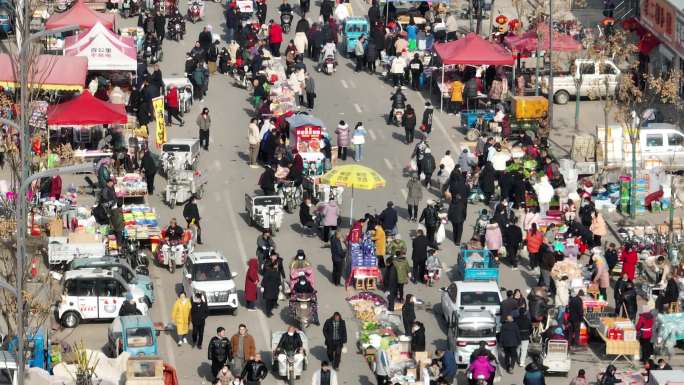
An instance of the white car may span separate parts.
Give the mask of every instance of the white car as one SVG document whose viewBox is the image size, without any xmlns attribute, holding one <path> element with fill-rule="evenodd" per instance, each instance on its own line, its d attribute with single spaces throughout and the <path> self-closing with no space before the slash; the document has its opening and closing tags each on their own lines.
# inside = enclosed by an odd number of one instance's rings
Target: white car
<svg viewBox="0 0 684 385">
<path fill-rule="evenodd" d="M 231 271 L 226 259 L 219 251 L 210 251 L 206 252 L 194 252 L 189 255 L 183 270 L 183 285 L 185 293 L 189 296 L 193 296 L 196 292 L 203 292 L 206 297 L 209 309 L 227 309 L 231 310 L 233 315 L 237 314 L 239 304 L 236 287 L 235 283 L 233 279 L 238 274 Z"/>
<path fill-rule="evenodd" d="M 134 286 L 129 286 L 121 276 L 111 271 L 97 268 L 84 268 L 86 269 L 73 270 L 65 272 L 63 278 L 63 294 L 58 305 L 58 318 L 62 325 L 68 328 L 76 327 L 83 320 L 95 320 L 112 319 L 118 316 L 120 308 L 125 301 L 128 293 L 132 295 L 138 309 L 145 316 L 148 311 L 144 291 Z"/>
<path fill-rule="evenodd" d="M 495 281 L 457 281 L 451 283 L 448 288 L 442 288 L 441 301 L 442 314 L 447 324 L 453 317 L 455 312 L 457 316 L 464 310 L 484 310 L 488 311 L 495 316 L 498 331 L 500 324 L 500 304 L 503 298 L 498 285 Z"/>
</svg>

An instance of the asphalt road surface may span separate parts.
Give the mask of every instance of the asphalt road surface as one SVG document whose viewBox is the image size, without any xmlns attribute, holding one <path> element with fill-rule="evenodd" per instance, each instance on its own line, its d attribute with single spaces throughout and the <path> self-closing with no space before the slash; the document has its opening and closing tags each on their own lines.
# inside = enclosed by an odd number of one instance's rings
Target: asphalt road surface
<svg viewBox="0 0 684 385">
<path fill-rule="evenodd" d="M 202 103 L 197 102 L 186 116 L 184 127 L 171 126 L 168 133 L 170 138 L 197 138 L 199 133 L 193 121 L 204 106 L 209 108 L 212 121 L 210 150 L 201 154 L 201 167 L 209 176 L 208 190 L 199 204 L 202 220 L 204 244 L 198 250 L 221 250 L 230 261 L 231 269 L 239 274 L 236 282 L 242 307 L 246 260 L 254 256 L 258 230 L 248 225 L 244 207 L 244 195 L 255 191 L 261 170 L 247 167 L 247 127 L 252 111 L 247 92 L 234 86 L 232 78 L 218 73 L 211 77 L 208 95 Z M 325 122 L 334 144 L 334 130 L 339 120 L 344 120 L 352 127 L 361 120 L 368 131 L 362 164 L 377 170 L 387 181 L 387 187 L 374 191 L 357 191 L 355 195 L 355 216 L 381 211 L 390 200 L 396 204 L 400 217 L 399 228 L 402 238 L 409 240 L 417 224 L 406 221 L 406 168 L 412 148 L 403 143 L 403 128 L 385 125 L 384 114 L 389 110 L 391 86 L 378 75 L 354 73 L 352 61 L 340 57 L 338 71 L 331 76 L 314 72 L 318 96 L 313 114 Z M 331 271 L 330 252 L 318 238 L 302 235 L 296 214 L 286 215 L 276 240 L 280 254 L 288 262 L 300 248 L 305 250 L 308 258 L 316 267 L 320 319 L 324 320 L 339 310 L 347 322 L 349 340 L 338 375 L 340 383 L 368 385 L 376 383 L 373 374 L 355 348 L 358 325 L 345 298 L 354 291 L 332 286 L 329 281 Z M 212 314 L 206 323 L 205 342 L 211 337 L 218 326 L 226 327 L 228 335 L 235 333 L 240 323 L 247 324 L 266 363 L 271 363 L 270 332 L 284 330 L 292 320 L 287 313 L 286 306 L 282 305 L 271 319 L 265 317 L 262 310 L 249 313 L 243 306 L 236 316 L 219 313 Z M 223 34 L 225 24 L 222 4 L 207 2 L 204 21 L 194 25 L 188 22 L 185 40 L 181 42 L 164 41 L 164 60 L 161 64 L 164 77 L 183 76 L 185 53 L 190 50 L 203 26 L 210 23 L 216 32 Z M 201 351 L 188 345 L 177 347 L 172 336 L 163 334 L 160 340 L 161 356 L 177 368 L 181 383 L 189 385 L 208 382 L 211 375 L 206 349 Z M 435 287 L 408 284 L 404 293 L 413 293 L 426 303 L 417 310 L 417 319 L 425 324 L 429 351 L 446 346 L 445 326 L 438 311 L 439 287 L 449 284 L 445 273 Z M 151 311 L 153 320 L 169 323 L 177 285 L 182 281 L 180 269 L 174 274 L 153 266 L 151 273 L 155 285 L 157 301 Z M 454 128 L 458 123 L 457 117 L 436 111 L 430 144 L 437 162 L 448 148 L 457 156 L 464 136 Z M 83 340 L 90 348 L 102 348 L 106 343 L 108 322 L 84 324 L 59 334 L 69 341 Z M 305 331 L 310 339 L 310 366 L 298 383 L 310 383 L 312 373 L 326 357 L 321 327 L 312 325 Z M 502 265 L 501 287 L 525 289 L 537 279 L 524 268 L 515 272 Z M 166 224 L 171 217 L 181 218 L 182 206 L 171 211 L 161 200 L 165 180 L 158 175 L 156 195 L 147 199 L 157 210 L 162 223 Z M 571 376 L 584 367 L 592 377 L 607 362 L 599 363 L 593 350 L 573 355 Z M 451 226 L 447 226 L 447 238 L 439 254 L 442 262 L 451 268 L 456 263 L 457 249 L 452 242 Z M 409 100 L 421 118 L 426 95 L 407 90 Z M 463 238 L 471 236 L 476 213 L 483 206 L 470 204 Z M 513 375 L 504 374 L 501 384 L 516 384 L 522 381 L 523 369 L 517 367 Z M 345 191 L 342 211 L 346 219 L 349 215 L 350 191 Z M 359 0 L 352 0 L 354 12 L 365 14 L 365 5 Z M 275 13 L 276 3 L 269 3 L 269 18 L 279 19 Z M 572 108 L 564 108 L 558 115 L 571 119 Z M 427 199 L 436 197 L 436 191 L 425 192 L 421 211 Z M 547 379 L 547 383 L 564 384 L 569 380 L 562 378 Z M 270 374 L 264 383 L 272 384 L 282 381 Z M 318 5 L 312 5 L 311 17 L 318 17 Z M 121 24 L 132 25 L 136 19 L 127 19 Z M 311 72 L 315 65 L 306 59 L 307 66 Z M 458 382 L 465 383 L 465 378 L 461 375 Z M 293 27 L 299 19 L 297 14 L 293 21 Z M 186 5 L 180 4 L 184 14 Z"/>
</svg>

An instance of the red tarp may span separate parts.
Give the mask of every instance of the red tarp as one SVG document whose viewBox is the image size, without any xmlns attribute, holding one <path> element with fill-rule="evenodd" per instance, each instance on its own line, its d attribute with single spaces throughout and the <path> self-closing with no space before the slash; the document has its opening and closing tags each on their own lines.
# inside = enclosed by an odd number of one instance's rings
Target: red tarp
<svg viewBox="0 0 684 385">
<path fill-rule="evenodd" d="M 446 43 L 438 43 L 434 44 L 434 48 L 444 65 L 457 65 L 461 64 L 468 65 L 512 65 L 514 61 L 512 54 L 503 47 L 497 44 L 485 40 L 481 37 L 474 33 L 468 33 L 464 38 Z"/>
<path fill-rule="evenodd" d="M 79 25 L 81 29 L 90 29 L 98 22 L 102 23 L 108 29 L 113 30 L 114 26 L 114 15 L 101 13 L 94 11 L 87 6 L 83 2 L 79 0 L 68 10 L 63 13 L 55 13 L 48 19 L 45 25 L 45 30 L 53 29 L 73 25 Z"/>
<path fill-rule="evenodd" d="M 549 50 L 550 30 L 548 24 L 540 24 L 535 28 L 524 33 L 520 36 L 507 36 L 504 43 L 511 49 L 524 53 L 537 51 L 537 45 L 541 51 Z M 556 32 L 554 32 L 553 39 L 553 44 L 552 51 L 563 52 L 574 52 L 582 49 L 582 44 L 569 35 Z"/>
<path fill-rule="evenodd" d="M 88 62 L 86 58 L 80 57 L 70 57 L 51 55 L 39 55 L 37 64 L 34 69 L 35 73 L 29 75 L 29 81 L 33 87 L 52 90 L 68 90 L 81 91 L 85 84 Z M 18 60 L 7 54 L 0 54 L 0 86 L 10 88 L 18 87 L 18 79 L 19 75 Z"/>
<path fill-rule="evenodd" d="M 86 90 L 79 96 L 67 102 L 56 105 L 52 105 L 48 107 L 48 125 L 71 125 L 75 126 L 88 125 L 127 123 L 127 116 L 124 104 L 114 104 L 103 101 L 94 97 Z"/>
</svg>

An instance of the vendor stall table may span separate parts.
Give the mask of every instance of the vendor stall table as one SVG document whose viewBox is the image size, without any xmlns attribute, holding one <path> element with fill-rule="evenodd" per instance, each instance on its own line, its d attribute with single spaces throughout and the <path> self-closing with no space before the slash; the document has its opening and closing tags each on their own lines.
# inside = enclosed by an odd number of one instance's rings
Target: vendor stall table
<svg viewBox="0 0 684 385">
<path fill-rule="evenodd" d="M 378 283 L 382 283 L 382 275 L 378 267 L 353 267 L 345 283 L 345 289 L 353 282 L 355 282 L 355 288 L 363 290 L 372 290 L 377 288 Z"/>
<path fill-rule="evenodd" d="M 84 150 L 74 150 L 73 156 L 80 159 L 84 162 L 88 161 L 92 162 L 96 162 L 104 158 L 111 158 L 113 154 L 111 151 Z"/>
<path fill-rule="evenodd" d="M 130 240 L 135 240 L 147 243 L 150 249 L 154 251 L 153 247 L 157 245 L 161 237 L 161 233 L 155 210 L 146 205 L 123 205 L 122 209 L 125 223 L 124 236 Z"/>
<path fill-rule="evenodd" d="M 115 192 L 117 198 L 121 198 L 125 205 L 126 199 L 144 199 L 147 194 L 147 184 L 141 174 L 137 173 L 129 173 L 116 177 Z"/>
<path fill-rule="evenodd" d="M 616 356 L 611 362 L 612 365 L 621 358 L 629 362 L 632 367 L 637 367 L 636 361 L 640 353 L 640 346 L 636 336 L 636 331 L 633 323 L 629 319 L 616 317 L 604 317 L 599 319 L 599 326 L 594 328 L 599 336 L 605 343 L 605 356 Z M 586 323 L 591 326 L 589 319 Z"/>
</svg>

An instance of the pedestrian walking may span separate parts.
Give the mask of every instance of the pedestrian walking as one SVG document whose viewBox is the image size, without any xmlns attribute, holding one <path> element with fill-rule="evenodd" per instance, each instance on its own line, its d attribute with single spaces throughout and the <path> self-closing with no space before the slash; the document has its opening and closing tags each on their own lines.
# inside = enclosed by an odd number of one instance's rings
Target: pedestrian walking
<svg viewBox="0 0 684 385">
<path fill-rule="evenodd" d="M 363 70 L 364 65 L 364 61 L 365 47 L 364 48 L 365 40 L 365 35 L 362 34 L 357 40 L 354 49 L 356 65 L 355 68 L 355 72 L 359 72 Z"/>
<path fill-rule="evenodd" d="M 340 120 L 336 129 L 335 132 L 337 136 L 338 156 L 339 160 L 346 161 L 348 147 L 350 143 L 350 136 L 349 127 L 344 120 Z"/>
<path fill-rule="evenodd" d="M 412 325 L 411 334 L 411 352 L 424 352 L 426 349 L 426 341 L 425 328 L 423 324 L 418 321 L 414 321 Z"/>
<path fill-rule="evenodd" d="M 609 287 L 610 281 L 609 272 L 607 264 L 603 258 L 599 253 L 595 253 L 592 257 L 594 264 L 595 269 L 594 276 L 592 282 L 597 285 L 599 289 L 599 293 L 603 300 L 607 300 L 607 288 Z"/>
<path fill-rule="evenodd" d="M 433 115 L 434 109 L 430 101 L 426 101 L 425 105 L 425 109 L 423 113 L 421 125 L 421 131 L 428 135 L 431 133 L 433 122 Z"/>
<path fill-rule="evenodd" d="M 202 103 L 205 93 L 205 84 L 206 80 L 204 71 L 203 66 L 204 63 L 199 63 L 194 69 L 192 73 L 193 95 L 195 99 L 199 99 Z"/>
<path fill-rule="evenodd" d="M 504 349 L 504 360 L 503 364 L 504 368 L 509 374 L 512 373 L 513 369 L 518 358 L 518 349 L 521 343 L 521 338 L 519 328 L 511 315 L 507 315 L 505 321 L 501 327 L 500 338 L 501 343 Z"/>
<path fill-rule="evenodd" d="M 261 141 L 260 130 L 257 124 L 258 120 L 256 118 L 252 118 L 248 126 L 248 138 L 249 152 L 248 163 L 251 168 L 258 168 L 257 161 L 258 154 L 260 142 Z"/>
<path fill-rule="evenodd" d="M 413 283 L 417 282 L 424 283 L 425 270 L 428 253 L 428 247 L 429 243 L 422 229 L 418 228 L 416 232 L 416 236 L 412 242 L 412 252 L 413 274 L 412 273 Z"/>
<path fill-rule="evenodd" d="M 328 202 L 319 207 L 318 211 L 322 214 L 323 218 L 323 241 L 327 244 L 330 240 L 330 234 L 331 230 L 336 231 L 337 229 L 340 210 L 336 202 L 332 196 Z"/>
<path fill-rule="evenodd" d="M 230 363 L 232 359 L 232 349 L 230 341 L 225 335 L 225 328 L 221 327 L 217 327 L 217 335 L 210 340 L 208 347 L 208 358 L 211 362 L 212 375 L 215 380 L 219 371 L 219 370 Z"/>
<path fill-rule="evenodd" d="M 257 299 L 258 286 L 260 281 L 258 272 L 259 270 L 258 261 L 255 257 L 248 260 L 248 269 L 245 276 L 244 293 L 246 305 L 248 311 L 255 311 L 255 303 Z"/>
<path fill-rule="evenodd" d="M 358 122 L 355 127 L 353 132 L 352 139 L 352 143 L 354 146 L 354 160 L 357 162 L 361 161 L 363 156 L 363 147 L 365 143 L 365 137 L 367 133 L 366 129 L 363 126 L 362 122 Z"/>
<path fill-rule="evenodd" d="M 529 315 L 526 311 L 526 307 L 520 307 L 518 310 L 518 315 L 515 319 L 519 330 L 521 342 L 518 351 L 518 363 L 520 367 L 523 367 L 526 363 L 530 335 L 532 326 L 530 320 Z"/>
<path fill-rule="evenodd" d="M 342 236 L 339 232 L 336 232 L 330 242 L 332 265 L 332 269 L 331 280 L 333 285 L 339 286 L 346 259 L 346 254 L 341 240 Z"/>
<path fill-rule="evenodd" d="M 424 176 L 423 182 L 425 186 L 428 190 L 432 187 L 432 176 L 436 168 L 436 162 L 434 157 L 431 153 L 431 150 L 428 146 L 425 150 L 424 155 L 421 160 L 417 161 L 420 163 L 420 168 Z"/>
<path fill-rule="evenodd" d="M 310 111 L 314 109 L 316 94 L 316 90 L 315 81 L 313 77 L 307 73 L 305 76 L 305 84 L 304 86 L 306 95 L 307 107 Z"/>
<path fill-rule="evenodd" d="M 240 324 L 238 328 L 238 332 L 231 337 L 231 345 L 233 348 L 233 371 L 235 375 L 241 375 L 244 367 L 246 363 L 250 358 L 256 355 L 255 339 L 248 332 L 248 330 L 245 324 Z"/>
<path fill-rule="evenodd" d="M 209 136 L 211 124 L 211 118 L 209 114 L 209 109 L 205 107 L 197 118 L 196 121 L 199 131 L 200 148 L 201 146 L 204 150 L 208 151 L 209 145 Z"/>
<path fill-rule="evenodd" d="M 422 186 L 415 172 L 411 172 L 407 186 L 407 202 L 409 221 L 416 221 L 418 216 L 418 208 L 419 204 L 422 199 Z"/>
<path fill-rule="evenodd" d="M 405 112 L 402 119 L 402 125 L 405 131 L 405 141 L 407 145 L 413 143 L 415 136 L 415 130 L 417 119 L 415 112 L 411 105 L 407 103 L 406 107 Z"/>
<path fill-rule="evenodd" d="M 280 57 L 280 47 L 282 43 L 283 39 L 283 31 L 281 26 L 272 19 L 269 22 L 268 32 L 269 44 L 269 49 L 271 53 L 274 57 Z"/>
<path fill-rule="evenodd" d="M 342 318 L 339 312 L 335 312 L 332 317 L 326 320 L 323 327 L 323 332 L 328 359 L 331 362 L 334 369 L 338 369 L 341 361 L 342 350 L 347 341 L 347 336 L 346 323 Z"/>
<path fill-rule="evenodd" d="M 192 305 L 190 317 L 192 324 L 192 339 L 194 346 L 198 349 L 202 349 L 203 338 L 206 318 L 208 317 L 209 313 L 207 301 L 204 292 L 196 292 L 192 301 Z"/>
<path fill-rule="evenodd" d="M 154 195 L 154 186 L 155 178 L 158 168 L 157 162 L 153 157 L 151 152 L 147 148 L 141 160 L 141 168 L 145 176 L 147 188 L 148 195 Z"/>
<path fill-rule="evenodd" d="M 584 294 L 582 290 L 578 290 L 580 291 L 574 292 L 568 303 L 568 311 L 569 315 L 568 319 L 569 325 L 569 331 L 568 342 L 570 347 L 579 346 L 580 325 L 584 317 L 583 302 L 581 298 Z"/>
<path fill-rule="evenodd" d="M 265 379 L 268 374 L 268 369 L 262 360 L 260 353 L 255 353 L 245 365 L 240 376 L 243 380 L 245 385 L 260 385 L 261 381 Z"/>
<path fill-rule="evenodd" d="M 523 240 L 522 229 L 517 224 L 517 218 L 513 217 L 506 225 L 503 231 L 503 239 L 508 260 L 514 270 L 518 270 L 518 251 L 520 248 Z"/>
<path fill-rule="evenodd" d="M 196 203 L 196 198 L 193 194 L 185 205 L 183 209 L 183 217 L 185 218 L 187 225 L 188 230 L 192 224 L 197 228 L 196 240 L 197 238 L 197 244 L 202 245 L 202 233 L 200 223 L 200 216 L 198 207 Z"/>
<path fill-rule="evenodd" d="M 330 368 L 330 364 L 326 361 L 322 361 L 320 370 L 315 371 L 312 377 L 312 385 L 338 385 L 337 373 L 336 370 Z"/>
<path fill-rule="evenodd" d="M 414 90 L 420 90 L 420 77 L 423 72 L 423 64 L 418 53 L 415 53 L 413 59 L 409 62 L 409 66 L 411 75 L 411 83 Z"/>
<path fill-rule="evenodd" d="M 453 240 L 455 245 L 460 246 L 463 230 L 463 223 L 465 222 L 467 215 L 467 197 L 462 196 L 459 194 L 452 195 L 452 199 L 448 209 L 447 216 L 452 225 Z"/>
<path fill-rule="evenodd" d="M 647 362 L 650 358 L 654 351 L 653 344 L 651 341 L 653 332 L 654 322 L 653 314 L 649 311 L 641 313 L 635 327 L 641 350 L 640 359 L 642 363 Z"/>
<path fill-rule="evenodd" d="M 531 223 L 528 231 L 526 237 L 526 245 L 528 253 L 528 257 L 530 269 L 533 270 L 540 264 L 540 251 L 543 241 L 543 235 L 537 228 L 537 223 Z"/>
<path fill-rule="evenodd" d="M 271 264 L 265 263 L 263 271 L 263 277 L 261 284 L 262 297 L 265 302 L 265 308 L 266 314 L 269 318 L 273 315 L 272 310 L 276 307 L 281 283 L 281 277 L 276 267 Z"/>
<path fill-rule="evenodd" d="M 166 122 L 170 125 L 173 123 L 172 118 L 175 118 L 180 126 L 184 126 L 184 122 L 180 115 L 179 108 L 179 96 L 177 88 L 175 85 L 172 85 L 169 90 L 165 98 L 166 102 L 166 106 L 168 113 L 167 120 Z"/>
<path fill-rule="evenodd" d="M 540 269 L 539 286 L 544 286 L 550 289 L 551 287 L 551 278 L 550 274 L 556 262 L 555 256 L 550 246 L 544 243 L 540 249 Z"/>
<path fill-rule="evenodd" d="M 439 224 L 439 219 L 437 215 L 438 213 L 435 207 L 435 201 L 431 199 L 428 199 L 426 208 L 422 212 L 418 222 L 425 224 L 426 232 L 427 239 L 430 246 L 434 248 L 438 248 L 437 247 L 434 236 L 436 231 Z"/>
<path fill-rule="evenodd" d="M 406 294 L 404 302 L 401 312 L 402 321 L 404 328 L 404 332 L 407 336 L 411 335 L 413 323 L 414 323 L 416 319 L 415 308 L 415 297 L 411 294 Z"/>
<path fill-rule="evenodd" d="M 388 287 L 389 291 L 388 302 L 388 307 L 389 311 L 394 311 L 394 304 L 396 300 L 401 300 L 403 296 L 404 286 L 409 281 L 410 267 L 404 254 L 400 253 L 392 257 L 392 263 L 388 275 Z"/>
<path fill-rule="evenodd" d="M 187 336 L 189 332 L 190 314 L 192 306 L 185 293 L 186 292 L 180 292 L 172 308 L 171 320 L 175 325 L 177 337 L 177 343 L 179 347 L 183 343 L 187 343 Z"/>
<path fill-rule="evenodd" d="M 542 368 L 539 363 L 534 361 L 525 367 L 525 373 L 523 379 L 523 385 L 546 385 L 544 375 Z"/>
</svg>

